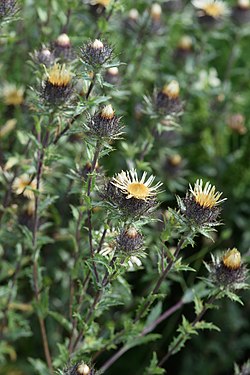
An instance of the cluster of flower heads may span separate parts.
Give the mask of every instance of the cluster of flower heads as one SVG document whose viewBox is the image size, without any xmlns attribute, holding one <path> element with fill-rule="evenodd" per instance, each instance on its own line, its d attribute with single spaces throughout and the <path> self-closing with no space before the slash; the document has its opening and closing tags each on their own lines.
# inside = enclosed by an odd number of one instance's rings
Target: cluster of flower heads
<svg viewBox="0 0 250 375">
<path fill-rule="evenodd" d="M 186 197 L 178 200 L 180 209 L 185 218 L 198 226 L 207 225 L 211 226 L 216 225 L 218 217 L 220 213 L 221 209 L 218 205 L 227 199 L 226 198 L 220 199 L 222 193 L 216 191 L 216 187 L 207 182 L 203 188 L 203 183 L 202 179 L 198 179 L 195 183 L 193 188 L 190 184 L 190 188 L 186 195 Z"/>
<path fill-rule="evenodd" d="M 212 282 L 217 286 L 230 289 L 241 289 L 244 285 L 247 278 L 247 274 L 248 272 L 246 266 L 242 264 L 241 255 L 239 251 L 235 248 L 229 250 L 221 257 L 212 257 L 212 264 L 206 265 L 210 273 L 210 277 Z"/>
<path fill-rule="evenodd" d="M 154 185 L 153 184 L 155 177 L 151 176 L 147 179 L 147 174 L 145 171 L 140 179 L 138 178 L 137 171 L 134 169 L 127 171 L 123 171 L 119 173 L 110 180 L 106 186 L 105 193 L 105 197 L 111 204 L 116 206 L 125 216 L 132 216 L 137 217 L 151 212 L 156 207 L 157 203 L 156 197 L 159 192 L 159 189 L 162 184 L 161 181 Z"/>
</svg>

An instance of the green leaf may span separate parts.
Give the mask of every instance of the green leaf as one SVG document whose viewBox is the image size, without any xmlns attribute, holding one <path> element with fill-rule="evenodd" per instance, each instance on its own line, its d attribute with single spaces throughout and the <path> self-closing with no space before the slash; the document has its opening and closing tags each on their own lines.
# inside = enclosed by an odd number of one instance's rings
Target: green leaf
<svg viewBox="0 0 250 375">
<path fill-rule="evenodd" d="M 149 367 L 145 369 L 144 375 L 161 375 L 165 373 L 165 371 L 164 369 L 157 366 L 158 362 L 157 355 L 154 351 L 153 353 L 153 356 L 150 363 Z"/>
</svg>

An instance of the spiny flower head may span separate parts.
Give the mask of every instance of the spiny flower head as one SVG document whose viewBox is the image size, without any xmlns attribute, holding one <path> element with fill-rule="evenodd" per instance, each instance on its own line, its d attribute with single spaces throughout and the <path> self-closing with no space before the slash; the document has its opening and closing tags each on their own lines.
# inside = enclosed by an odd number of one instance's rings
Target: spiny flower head
<svg viewBox="0 0 250 375">
<path fill-rule="evenodd" d="M 118 138 L 122 133 L 123 126 L 120 123 L 121 118 L 117 117 L 113 108 L 109 103 L 108 105 L 104 106 L 101 110 L 96 112 L 87 125 L 87 128 L 93 136 L 103 139 L 109 140 Z"/>
<path fill-rule="evenodd" d="M 149 200 L 155 197 L 159 191 L 158 190 L 162 183 L 158 182 L 156 185 L 152 186 L 152 184 L 155 178 L 154 176 L 150 176 L 146 181 L 147 174 L 148 173 L 144 172 L 140 180 L 139 179 L 136 171 L 137 170 L 133 169 L 128 171 L 123 171 L 115 176 L 112 180 L 111 183 L 119 189 L 126 197 L 128 199 L 134 198 L 140 200 L 145 200 L 143 201 Z"/>
<path fill-rule="evenodd" d="M 205 185 L 203 189 L 203 183 L 202 179 L 198 179 L 195 183 L 194 188 L 190 185 L 190 191 L 194 197 L 195 200 L 197 204 L 204 208 L 210 208 L 210 209 L 218 205 L 222 202 L 226 200 L 226 198 L 222 199 L 220 199 L 222 193 L 218 192 L 216 192 L 215 187 L 216 186 L 212 186 L 208 181 Z"/>
<path fill-rule="evenodd" d="M 181 211 L 185 217 L 198 225 L 205 225 L 212 226 L 217 224 L 217 219 L 221 210 L 219 206 L 227 198 L 220 199 L 222 193 L 216 191 L 216 187 L 207 182 L 203 188 L 203 183 L 202 179 L 198 179 L 195 183 L 193 188 L 190 184 L 190 188 L 187 193 L 185 198 L 179 200 L 179 204 Z"/>
<path fill-rule="evenodd" d="M 240 252 L 235 248 L 228 250 L 223 256 L 217 257 L 212 256 L 212 264 L 206 265 L 210 273 L 211 278 L 212 282 L 218 286 L 226 287 L 230 289 L 240 289 L 246 287 L 245 281 L 246 283 L 247 275 L 248 271 L 244 264 L 242 264 Z"/>
<path fill-rule="evenodd" d="M 155 104 L 157 111 L 162 114 L 169 115 L 178 115 L 182 112 L 183 106 L 183 105 L 179 97 L 180 92 L 180 88 L 179 84 L 176 80 L 172 80 L 171 82 L 163 86 L 163 88 L 156 94 L 155 99 Z"/>
<path fill-rule="evenodd" d="M 119 250 L 128 254 L 136 253 L 137 252 L 142 248 L 143 244 L 143 238 L 142 234 L 138 232 L 136 228 L 132 227 L 128 227 L 130 228 L 124 229 L 120 232 L 116 242 L 118 250 Z"/>
<path fill-rule="evenodd" d="M 157 201 L 156 197 L 159 192 L 159 188 L 162 184 L 160 182 L 153 186 L 152 186 L 155 176 L 150 176 L 146 181 L 147 174 L 145 171 L 139 180 L 136 170 L 133 169 L 128 171 L 122 171 L 115 176 L 106 184 L 103 196 L 114 208 L 119 210 L 124 215 L 127 217 L 138 217 L 142 215 L 149 214 L 154 210 L 157 205 Z"/>
<path fill-rule="evenodd" d="M 100 41 L 102 40 L 96 39 L 92 42 L 90 42 L 84 45 L 81 49 L 81 56 L 83 61 L 94 68 L 99 68 L 106 62 L 111 58 L 113 50 L 106 42 L 104 42 Z"/>
<path fill-rule="evenodd" d="M 228 9 L 226 3 L 222 1 L 218 0 L 193 0 L 192 3 L 197 9 L 201 10 L 201 15 L 205 15 L 217 19 L 222 17 L 228 13 Z"/>
<path fill-rule="evenodd" d="M 65 64 L 61 65 L 57 63 L 48 71 L 48 79 L 47 77 L 48 82 L 54 86 L 62 87 L 66 87 L 71 82 L 72 78 L 72 74 L 69 69 L 66 68 Z"/>
<path fill-rule="evenodd" d="M 71 95 L 73 90 L 72 85 L 72 79 L 73 75 L 69 69 L 67 69 L 65 65 L 61 65 L 57 63 L 53 67 L 48 70 L 47 75 L 47 80 L 45 81 L 42 94 L 44 99 L 53 105 L 56 105 L 64 103 L 69 99 Z"/>
</svg>

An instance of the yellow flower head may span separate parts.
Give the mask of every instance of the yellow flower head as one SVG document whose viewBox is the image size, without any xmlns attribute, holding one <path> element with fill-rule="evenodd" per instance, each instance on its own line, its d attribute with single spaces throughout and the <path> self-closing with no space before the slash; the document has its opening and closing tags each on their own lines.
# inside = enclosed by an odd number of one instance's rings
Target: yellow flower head
<svg viewBox="0 0 250 375">
<path fill-rule="evenodd" d="M 190 185 L 190 191 L 194 197 L 195 200 L 197 204 L 204 208 L 210 208 L 210 209 L 216 206 L 226 199 L 227 198 L 221 199 L 220 198 L 222 194 L 223 193 L 217 192 L 215 190 L 215 186 L 212 186 L 208 181 L 205 185 L 203 189 L 203 183 L 202 179 L 198 179 L 195 183 L 194 187 L 193 189 Z"/>
<path fill-rule="evenodd" d="M 205 13 L 204 14 L 214 18 L 219 18 L 227 14 L 228 12 L 227 4 L 222 1 L 218 0 L 193 0 L 192 3 L 196 8 L 201 10 Z"/>
<path fill-rule="evenodd" d="M 154 198 L 159 191 L 158 190 L 162 183 L 158 182 L 155 186 L 151 186 L 155 178 L 154 176 L 150 176 L 146 181 L 147 172 L 144 172 L 141 179 L 139 180 L 136 170 L 134 169 L 127 171 L 123 171 L 117 175 L 112 179 L 111 183 L 119 189 L 120 189 L 123 194 L 125 194 L 127 199 L 134 198 L 139 200 L 143 200 L 145 201 Z"/>
<path fill-rule="evenodd" d="M 65 64 L 61 65 L 59 64 L 55 64 L 48 72 L 48 82 L 54 86 L 63 87 L 64 87 L 68 86 L 71 81 L 72 77 L 72 73 L 66 68 Z"/>
<path fill-rule="evenodd" d="M 34 192 L 31 190 L 34 189 L 35 191 L 37 183 L 36 179 L 31 180 L 31 176 L 28 175 L 28 174 L 24 174 L 16 178 L 15 179 L 12 188 L 14 192 L 18 195 L 22 194 L 27 198 L 31 200 L 34 199 Z"/>
<path fill-rule="evenodd" d="M 3 100 L 6 105 L 11 105 L 16 106 L 22 104 L 24 100 L 24 88 L 22 87 L 17 88 L 16 84 L 12 83 L 6 83 L 3 88 L 2 91 Z"/>
<path fill-rule="evenodd" d="M 230 251 L 230 249 L 226 252 L 222 259 L 224 266 L 227 268 L 235 270 L 240 268 L 241 264 L 241 255 L 239 251 L 235 248 L 231 249 Z"/>
</svg>

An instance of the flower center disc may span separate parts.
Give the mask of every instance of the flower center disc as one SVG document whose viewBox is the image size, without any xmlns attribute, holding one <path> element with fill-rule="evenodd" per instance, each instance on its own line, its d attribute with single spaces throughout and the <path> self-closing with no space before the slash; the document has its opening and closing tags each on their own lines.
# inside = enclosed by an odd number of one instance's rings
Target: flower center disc
<svg viewBox="0 0 250 375">
<path fill-rule="evenodd" d="M 132 196 L 138 199 L 144 199 L 148 197 L 149 193 L 149 188 L 142 183 L 136 182 L 129 184 L 127 188 L 128 193 Z"/>
<path fill-rule="evenodd" d="M 222 12 L 221 7 L 217 4 L 211 4 L 207 5 L 204 9 L 207 14 L 213 17 L 217 17 L 220 16 Z"/>
</svg>

